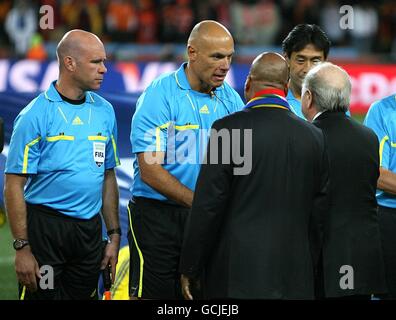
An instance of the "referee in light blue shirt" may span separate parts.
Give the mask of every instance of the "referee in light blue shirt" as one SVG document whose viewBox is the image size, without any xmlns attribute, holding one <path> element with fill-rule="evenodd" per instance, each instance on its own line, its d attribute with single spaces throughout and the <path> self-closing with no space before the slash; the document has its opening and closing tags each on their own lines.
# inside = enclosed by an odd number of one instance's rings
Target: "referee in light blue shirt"
<svg viewBox="0 0 396 320">
<path fill-rule="evenodd" d="M 309 70 L 321 62 L 326 61 L 330 48 L 330 42 L 327 36 L 319 26 L 312 24 L 300 24 L 295 27 L 292 30 L 283 41 L 282 46 L 284 55 L 289 65 L 290 71 L 289 91 L 287 97 L 286 97 L 293 112 L 300 117 L 305 119 L 301 109 L 301 95 L 302 83 Z"/>
<path fill-rule="evenodd" d="M 325 32 L 318 26 L 314 24 L 300 24 L 295 26 L 283 41 L 282 45 L 283 53 L 289 65 L 290 71 L 289 90 L 286 98 L 293 112 L 298 116 L 303 119 L 305 118 L 302 112 L 301 103 L 301 97 L 302 83 L 307 73 L 315 66 L 327 60 L 331 44 Z M 350 116 L 349 109 L 346 114 Z"/>
<path fill-rule="evenodd" d="M 114 112 L 110 103 L 91 91 L 99 89 L 106 69 L 104 65 L 105 53 L 102 42 L 93 34 L 80 30 L 72 30 L 63 37 L 58 46 L 57 53 L 60 69 L 59 79 L 51 84 L 48 90 L 41 94 L 25 107 L 15 120 L 6 167 L 5 193 L 6 207 L 14 240 L 13 244 L 16 251 L 15 266 L 20 288 L 20 299 L 34 300 L 41 299 L 97 299 L 97 287 L 100 270 L 110 265 L 115 275 L 120 238 L 118 211 L 118 188 L 113 168 L 119 164 L 116 144 L 117 140 L 117 129 Z M 103 253 L 102 230 L 100 214 L 102 210 L 110 239 Z M 40 280 L 41 275 L 46 277 L 44 282 Z M 47 271 L 40 275 L 41 270 Z"/>
<path fill-rule="evenodd" d="M 377 135 L 379 140 L 380 166 L 380 175 L 377 186 L 377 201 L 379 205 L 379 221 L 382 240 L 382 244 L 385 266 L 386 279 L 388 290 L 388 299 L 396 299 L 396 156 L 395 152 L 396 142 L 396 95 L 391 95 L 372 104 L 364 120 L 364 124 L 374 130 Z"/>
<path fill-rule="evenodd" d="M 141 96 L 138 101 L 131 127 L 131 138 L 134 166 L 134 181 L 132 187 L 133 198 L 129 206 L 131 232 L 129 236 L 131 255 L 130 286 L 130 295 L 136 298 L 151 299 L 182 299 L 178 269 L 179 259 L 183 237 L 184 225 L 192 203 L 193 195 L 210 128 L 215 120 L 241 109 L 244 105 L 238 94 L 224 81 L 229 69 L 234 50 L 234 43 L 231 35 L 225 27 L 214 21 L 203 21 L 195 26 L 190 35 L 187 48 L 188 52 L 188 63 L 183 63 L 177 71 L 162 76 L 153 81 Z"/>
</svg>

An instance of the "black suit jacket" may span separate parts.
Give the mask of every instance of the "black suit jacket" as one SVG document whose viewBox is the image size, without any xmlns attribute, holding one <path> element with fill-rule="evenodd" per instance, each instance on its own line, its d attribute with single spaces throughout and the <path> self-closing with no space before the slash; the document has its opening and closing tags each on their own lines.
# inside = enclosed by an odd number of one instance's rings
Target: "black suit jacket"
<svg viewBox="0 0 396 320">
<path fill-rule="evenodd" d="M 251 149 L 242 137 L 239 142 L 235 135 L 230 139 L 235 152 L 239 146 L 243 149 L 242 155 L 251 151 L 251 172 L 247 175 L 235 175 L 234 169 L 244 167 L 236 157 L 227 163 L 225 156 L 227 152 L 222 155 L 222 147 L 226 149 L 226 139 L 221 140 L 220 147 L 217 151 L 210 148 L 215 138 L 211 134 L 207 156 L 208 163 L 214 153 L 220 158 L 219 164 L 210 163 L 202 165 L 196 188 L 191 214 L 187 222 L 181 257 L 180 272 L 191 277 L 201 277 L 204 298 L 301 299 L 309 299 L 314 297 L 313 286 L 313 266 L 310 240 L 314 240 L 316 246 L 320 246 L 320 219 L 325 209 L 327 182 L 327 163 L 323 136 L 320 130 L 300 119 L 290 111 L 276 108 L 256 108 L 235 113 L 215 122 L 212 127 L 218 131 L 222 129 L 252 130 Z"/>
<path fill-rule="evenodd" d="M 381 293 L 385 291 L 384 270 L 377 213 L 376 188 L 379 175 L 379 144 L 375 133 L 370 129 L 358 123 L 341 112 L 331 112 L 327 111 L 320 115 L 314 122 L 316 126 L 322 129 L 328 148 L 330 172 L 330 211 L 326 218 L 323 253 L 323 265 L 325 293 L 327 297 L 338 297 L 356 294 L 361 295 L 376 293 Z M 340 273 L 340 269 L 344 264 L 353 267 L 353 289 L 341 289 L 340 280 L 347 272 Z"/>
</svg>

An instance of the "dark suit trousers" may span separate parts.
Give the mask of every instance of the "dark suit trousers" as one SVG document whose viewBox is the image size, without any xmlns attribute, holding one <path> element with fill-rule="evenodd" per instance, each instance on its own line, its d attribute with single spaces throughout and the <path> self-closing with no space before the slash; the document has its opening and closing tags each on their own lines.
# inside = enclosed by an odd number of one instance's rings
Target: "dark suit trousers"
<svg viewBox="0 0 396 320">
<path fill-rule="evenodd" d="M 379 206 L 379 223 L 381 235 L 381 239 L 384 259 L 385 269 L 386 282 L 388 290 L 388 294 L 385 298 L 392 299 L 396 299 L 396 208 L 391 208 L 387 207 Z"/>
</svg>

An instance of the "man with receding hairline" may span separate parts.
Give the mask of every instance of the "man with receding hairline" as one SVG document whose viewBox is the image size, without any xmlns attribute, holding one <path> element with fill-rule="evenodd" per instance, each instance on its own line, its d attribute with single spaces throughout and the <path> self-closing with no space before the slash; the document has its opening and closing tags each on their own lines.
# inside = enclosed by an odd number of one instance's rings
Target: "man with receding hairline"
<svg viewBox="0 0 396 320">
<path fill-rule="evenodd" d="M 177 71 L 163 75 L 152 82 L 139 98 L 131 126 L 131 138 L 134 166 L 134 179 L 132 187 L 132 199 L 129 205 L 130 221 L 130 232 L 129 236 L 131 253 L 130 296 L 145 299 L 181 299 L 178 269 L 180 252 L 185 220 L 191 207 L 195 186 L 207 139 L 208 131 L 215 120 L 241 109 L 243 103 L 237 92 L 224 81 L 229 70 L 234 50 L 233 38 L 227 29 L 218 22 L 208 20 L 198 23 L 191 32 L 187 46 L 188 62 L 182 64 Z"/>
<path fill-rule="evenodd" d="M 50 85 L 49 89 L 38 96 L 23 109 L 15 120 L 6 167 L 4 195 L 16 252 L 15 265 L 18 280 L 21 300 L 97 299 L 97 288 L 100 271 L 109 265 L 115 276 L 121 232 L 118 215 L 118 189 L 114 167 L 120 164 L 116 146 L 117 138 L 117 127 L 113 107 L 109 102 L 91 91 L 99 89 L 107 70 L 104 64 L 106 56 L 103 44 L 96 35 L 82 30 L 72 30 L 64 35 L 56 48 L 59 66 L 59 78 Z M 103 253 L 101 211 L 109 234 L 108 242 Z M 40 268 L 49 266 L 54 273 L 41 274 Z M 42 276 L 51 277 L 41 282 Z"/>
<path fill-rule="evenodd" d="M 200 282 L 204 299 L 314 299 L 314 272 L 321 244 L 321 220 L 326 208 L 327 178 L 327 166 L 324 139 L 319 129 L 299 118 L 292 112 L 286 99 L 289 75 L 287 61 L 278 53 L 263 53 L 254 60 L 245 84 L 245 97 L 248 102 L 244 109 L 214 122 L 206 155 L 207 163 L 203 164 L 199 175 L 191 211 L 185 230 L 180 265 L 182 292 L 186 300 L 197 298 L 192 290 Z M 251 159 L 251 172 L 238 176 L 233 170 L 241 165 L 231 158 L 230 162 L 223 161 L 227 154 L 242 149 Z M 233 132 L 228 148 L 222 138 L 214 144 L 216 132 L 224 131 Z M 248 129 L 252 132 L 250 140 L 243 136 Z M 240 132 L 241 139 L 234 138 L 234 131 Z M 211 164 L 212 155 L 218 162 Z"/>
<path fill-rule="evenodd" d="M 329 193 L 330 204 L 329 211 L 324 222 L 324 240 L 319 271 L 317 275 L 317 298 L 362 299 L 370 300 L 372 294 L 382 294 L 386 292 L 386 288 L 384 276 L 384 265 L 378 219 L 376 195 L 376 187 L 379 174 L 379 145 L 378 140 L 374 132 L 346 115 L 349 105 L 352 87 L 350 79 L 345 70 L 333 64 L 326 62 L 316 66 L 309 71 L 304 79 L 302 91 L 302 111 L 306 118 L 323 131 L 327 143 L 329 159 L 330 182 Z"/>
</svg>

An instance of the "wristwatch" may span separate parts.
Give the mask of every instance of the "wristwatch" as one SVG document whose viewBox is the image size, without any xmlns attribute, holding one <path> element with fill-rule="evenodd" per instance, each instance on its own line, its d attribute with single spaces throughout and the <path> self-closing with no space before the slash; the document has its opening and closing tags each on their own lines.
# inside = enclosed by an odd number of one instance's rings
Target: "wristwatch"
<svg viewBox="0 0 396 320">
<path fill-rule="evenodd" d="M 109 236 L 113 234 L 117 234 L 121 236 L 122 235 L 121 228 L 114 228 L 116 229 L 112 229 L 107 231 L 107 235 Z"/>
<path fill-rule="evenodd" d="M 28 240 L 22 239 L 15 239 L 13 242 L 13 247 L 15 250 L 19 250 L 26 246 L 26 245 L 30 245 L 29 244 Z"/>
</svg>

